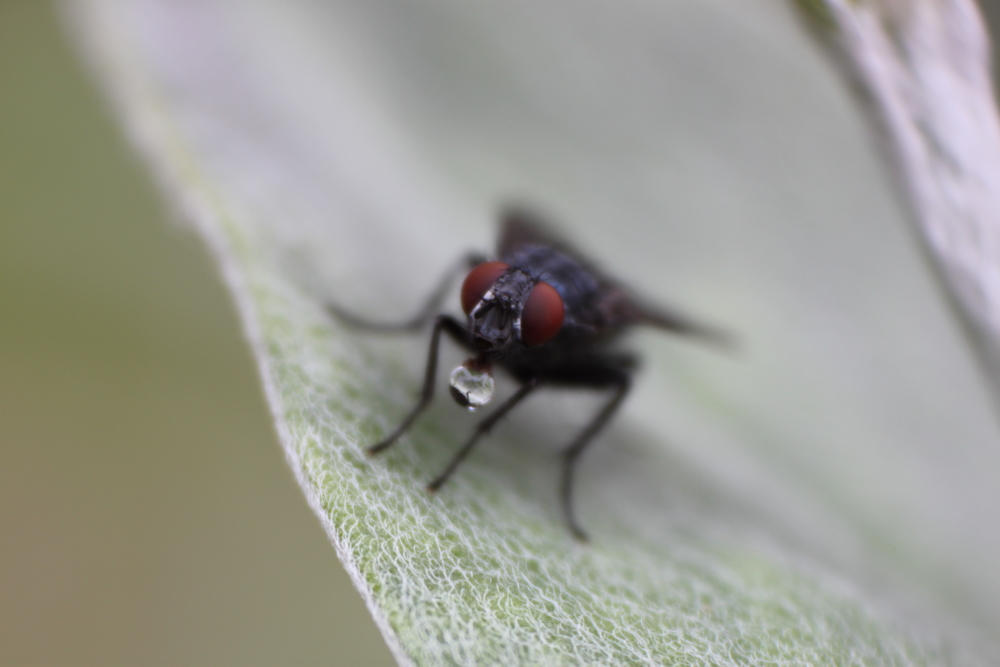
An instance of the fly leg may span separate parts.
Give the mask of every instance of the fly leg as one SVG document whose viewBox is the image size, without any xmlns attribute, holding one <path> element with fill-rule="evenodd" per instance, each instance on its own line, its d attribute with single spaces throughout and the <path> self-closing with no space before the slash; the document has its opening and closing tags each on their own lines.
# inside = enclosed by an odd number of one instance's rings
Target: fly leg
<svg viewBox="0 0 1000 667">
<path fill-rule="evenodd" d="M 388 448 L 395 443 L 402 434 L 406 432 L 419 415 L 424 411 L 433 399 L 440 339 L 442 331 L 446 333 L 454 340 L 465 347 L 472 349 L 466 328 L 454 317 L 447 315 L 439 315 L 436 319 L 431 338 L 421 395 L 416 405 L 397 428 L 388 436 L 380 442 L 367 448 L 368 455 L 374 455 Z"/>
<path fill-rule="evenodd" d="M 562 452 L 562 470 L 561 499 L 566 520 L 573 535 L 582 542 L 588 541 L 588 536 L 576 519 L 572 501 L 572 493 L 573 475 L 578 458 L 593 438 L 605 425 L 618 408 L 630 389 L 631 381 L 629 374 L 623 370 L 617 370 L 610 375 L 607 383 L 616 387 L 614 394 L 597 415 L 584 429 Z"/>
<path fill-rule="evenodd" d="M 529 394 L 539 386 L 539 381 L 536 377 L 526 382 L 509 398 L 492 413 L 477 424 L 471 436 L 456 453 L 444 471 L 428 485 L 427 489 L 431 493 L 435 492 L 444 484 L 459 465 L 471 451 L 482 435 L 487 434 L 495 424 Z"/>
<path fill-rule="evenodd" d="M 402 322 L 390 323 L 372 322 L 356 316 L 332 304 L 327 304 L 326 308 L 333 316 L 353 327 L 370 331 L 384 333 L 401 333 L 418 331 L 434 318 L 458 274 L 471 268 L 486 260 L 479 253 L 470 253 L 465 256 L 448 271 L 435 289 L 419 312 L 411 318 Z"/>
</svg>

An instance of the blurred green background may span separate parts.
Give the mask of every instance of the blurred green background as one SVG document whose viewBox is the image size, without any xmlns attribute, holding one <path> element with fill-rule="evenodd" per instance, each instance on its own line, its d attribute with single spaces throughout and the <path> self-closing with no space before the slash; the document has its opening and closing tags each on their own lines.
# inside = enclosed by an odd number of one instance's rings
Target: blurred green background
<svg viewBox="0 0 1000 667">
<path fill-rule="evenodd" d="M 199 239 L 171 221 L 146 171 L 120 133 L 48 3 L 0 0 L 0 664 L 318 664 L 351 665 L 394 664 L 374 625 L 285 464 L 234 309 Z"/>
</svg>

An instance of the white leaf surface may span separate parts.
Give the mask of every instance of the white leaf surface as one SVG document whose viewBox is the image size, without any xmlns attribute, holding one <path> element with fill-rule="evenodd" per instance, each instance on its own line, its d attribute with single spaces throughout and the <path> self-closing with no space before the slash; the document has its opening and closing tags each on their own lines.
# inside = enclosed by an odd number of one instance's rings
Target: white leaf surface
<svg viewBox="0 0 1000 667">
<path fill-rule="evenodd" d="M 828 29 L 823 30 L 842 55 L 849 74 L 865 92 L 864 101 L 880 131 L 881 138 L 920 233 L 994 382 L 1000 384 L 1000 216 L 1000 124 L 991 72 L 989 36 L 974 0 L 920 0 L 902 3 L 885 0 L 857 4 L 844 0 L 822 0 Z"/>
<path fill-rule="evenodd" d="M 67 16 L 127 128 L 173 202 L 208 240 L 239 305 L 290 464 L 399 661 L 405 664 L 990 664 L 1000 623 L 1000 436 L 981 377 L 909 234 L 845 92 L 783 3 L 764 1 L 421 3 L 197 2 L 91 0 L 67 6 Z M 383 321 L 409 316 L 462 251 L 492 247 L 496 206 L 511 196 L 556 215 L 576 243 L 643 293 L 738 333 L 740 348 L 731 355 L 642 332 L 631 341 L 647 361 L 629 403 L 582 462 L 577 507 L 593 543 L 574 543 L 557 508 L 558 449 L 592 412 L 598 397 L 565 392 L 530 400 L 482 445 L 435 498 L 423 490 L 475 421 L 444 397 L 395 448 L 373 461 L 362 450 L 398 423 L 416 398 L 427 338 L 375 338 L 344 328 L 325 312 L 328 301 Z M 452 349 L 441 364 L 440 381 L 462 356 Z"/>
</svg>

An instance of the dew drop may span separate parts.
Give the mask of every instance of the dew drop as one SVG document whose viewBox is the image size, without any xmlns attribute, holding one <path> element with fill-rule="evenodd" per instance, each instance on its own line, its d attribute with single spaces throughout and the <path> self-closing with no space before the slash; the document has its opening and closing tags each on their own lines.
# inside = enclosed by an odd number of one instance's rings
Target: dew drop
<svg viewBox="0 0 1000 667">
<path fill-rule="evenodd" d="M 457 402 L 473 410 L 488 403 L 492 397 L 494 390 L 494 378 L 490 372 L 467 367 L 465 364 L 454 369 L 450 376 L 451 393 Z"/>
</svg>

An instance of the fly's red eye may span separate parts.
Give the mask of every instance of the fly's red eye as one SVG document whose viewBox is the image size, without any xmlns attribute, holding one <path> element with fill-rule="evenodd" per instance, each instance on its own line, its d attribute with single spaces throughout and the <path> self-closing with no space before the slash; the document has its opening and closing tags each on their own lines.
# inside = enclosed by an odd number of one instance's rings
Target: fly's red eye
<svg viewBox="0 0 1000 667">
<path fill-rule="evenodd" d="M 505 262 L 494 261 L 480 264 L 473 268 L 464 280 L 461 290 L 461 304 L 465 313 L 469 314 L 482 299 L 496 280 L 510 267 Z"/>
<path fill-rule="evenodd" d="M 564 317 L 564 304 L 556 289 L 544 282 L 539 282 L 534 286 L 525 303 L 521 316 L 521 342 L 530 347 L 540 345 L 555 336 L 561 327 Z"/>
</svg>

